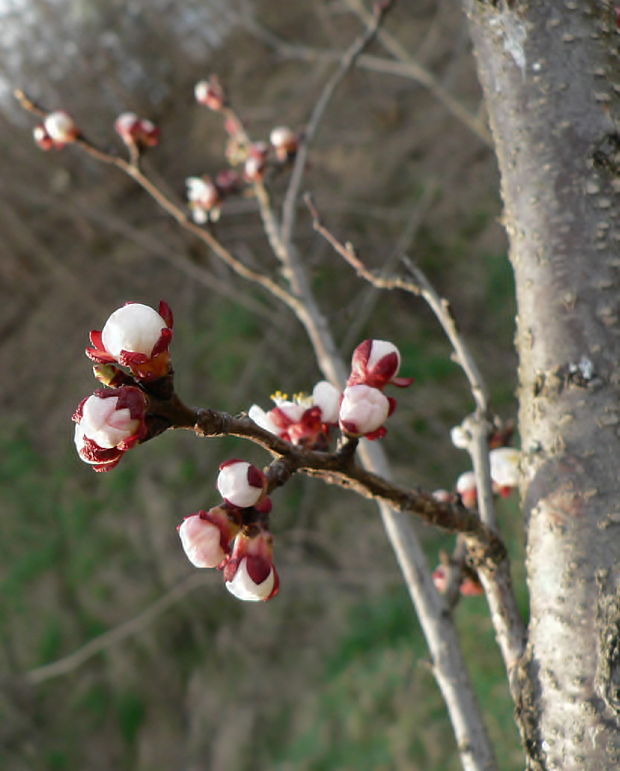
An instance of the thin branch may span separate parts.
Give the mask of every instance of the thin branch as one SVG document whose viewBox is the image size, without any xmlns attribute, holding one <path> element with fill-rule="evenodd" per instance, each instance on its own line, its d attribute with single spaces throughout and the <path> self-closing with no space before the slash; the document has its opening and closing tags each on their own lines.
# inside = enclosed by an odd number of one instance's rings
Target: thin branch
<svg viewBox="0 0 620 771">
<path fill-rule="evenodd" d="M 158 617 L 187 594 L 197 588 L 203 586 L 213 579 L 213 576 L 199 572 L 191 574 L 136 616 L 91 640 L 70 654 L 49 664 L 28 671 L 25 676 L 28 682 L 37 685 L 50 679 L 68 674 L 82 665 L 95 656 L 129 637 L 140 633 Z"/>
<path fill-rule="evenodd" d="M 132 179 L 156 201 L 160 207 L 176 220 L 180 227 L 189 232 L 203 242 L 226 264 L 236 273 L 247 280 L 254 282 L 289 306 L 297 315 L 304 312 L 300 302 L 283 287 L 261 272 L 253 270 L 239 260 L 208 231 L 188 218 L 187 212 L 168 197 L 135 165 L 121 157 L 100 149 L 81 134 L 73 143 L 97 161 L 117 168 Z M 22 90 L 15 90 L 15 96 L 25 110 L 40 117 L 45 117 L 49 112 L 36 104 Z"/>
<path fill-rule="evenodd" d="M 304 131 L 304 138 L 297 153 L 290 180 L 282 208 L 282 220 L 281 237 L 287 250 L 292 239 L 295 223 L 297 203 L 305 170 L 308 151 L 321 121 L 336 89 L 364 50 L 374 39 L 387 14 L 394 4 L 394 0 L 385 0 L 374 5 L 373 23 L 367 29 L 349 48 L 342 56 L 338 67 L 330 79 L 326 82 L 309 119 Z"/>
<path fill-rule="evenodd" d="M 396 61 L 373 55 L 361 54 L 355 62 L 355 66 L 371 71 L 407 78 L 415 81 L 424 87 L 456 118 L 460 121 L 485 145 L 492 148 L 492 138 L 485 124 L 480 117 L 472 113 L 457 99 L 446 90 L 434 75 L 411 56 L 401 57 Z M 298 44 L 291 44 L 254 20 L 244 18 L 242 23 L 251 33 L 264 42 L 279 55 L 285 58 L 316 62 L 317 61 L 338 61 L 342 56 L 341 52 L 325 49 L 318 49 Z M 385 43 L 384 30 L 380 30 L 381 41 Z"/>
<path fill-rule="evenodd" d="M 398 277 L 389 278 L 378 275 L 369 269 L 357 255 L 351 244 L 342 244 L 321 222 L 318 211 L 310 196 L 306 194 L 305 202 L 311 212 L 314 227 L 361 277 L 373 285 L 386 290 L 399 289 L 424 298 L 432 309 L 454 349 L 456 357 L 468 380 L 476 405 L 476 411 L 466 422 L 471 435 L 470 452 L 474 464 L 478 493 L 478 502 L 481 519 L 491 531 L 497 530 L 489 466 L 488 433 L 488 392 L 474 359 L 458 330 L 447 301 L 439 295 L 419 268 L 406 261 L 407 267 L 414 277 L 415 281 Z M 519 612 L 514 594 L 507 555 L 489 570 L 480 571 L 498 641 L 509 676 L 511 691 L 516 704 L 521 686 L 516 680 L 517 665 L 524 651 L 526 636 L 525 626 Z M 468 547 L 471 554 L 476 552 L 477 547 L 468 538 Z"/>
</svg>

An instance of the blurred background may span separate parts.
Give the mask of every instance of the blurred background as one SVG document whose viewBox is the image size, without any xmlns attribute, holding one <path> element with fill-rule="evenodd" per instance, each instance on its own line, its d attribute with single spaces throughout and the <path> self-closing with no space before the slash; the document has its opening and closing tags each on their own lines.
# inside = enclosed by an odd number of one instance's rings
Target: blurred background
<svg viewBox="0 0 620 771">
<path fill-rule="evenodd" d="M 110 312 L 128 299 L 156 306 L 163 297 L 176 312 L 173 352 L 178 392 L 191 404 L 238 412 L 256 402 L 267 408 L 271 392 L 309 390 L 320 377 L 302 329 L 285 307 L 232 274 L 122 175 L 72 148 L 42 154 L 32 142 L 33 117 L 22 112 L 10 93 L 19 86 L 49 109 L 67 109 L 96 144 L 124 152 L 111 127 L 119 112 L 132 110 L 160 125 L 163 142 L 146 158 L 145 169 L 181 201 L 186 177 L 223 169 L 225 133 L 217 115 L 194 104 L 193 85 L 216 72 L 255 139 L 265 139 L 276 124 L 302 129 L 342 50 L 364 30 L 363 4 L 358 0 L 284 3 L 273 0 L 4 0 L 0 5 L 0 141 L 3 149 L 0 185 L 0 399 L 0 768 L 8 770 L 244 771 L 315 769 L 455 771 L 460 767 L 450 726 L 432 675 L 423 639 L 373 504 L 309 479 L 294 479 L 275 496 L 272 520 L 282 590 L 274 601 L 257 606 L 239 602 L 226 592 L 216 571 L 196 571 L 184 557 L 175 528 L 185 515 L 218 502 L 214 482 L 220 461 L 238 455 L 263 465 L 267 455 L 239 439 L 198 440 L 188 432 L 170 432 L 128 454 L 111 474 L 94 474 L 74 453 L 70 417 L 78 402 L 97 386 L 83 352 L 89 329 L 100 329 Z M 494 407 L 503 418 L 515 418 L 514 298 L 500 215 L 498 180 L 464 19 L 452 0 L 414 0 L 397 4 L 380 35 L 339 88 L 312 148 L 304 188 L 312 191 L 326 223 L 341 240 L 351 240 L 369 265 L 397 271 L 402 252 L 415 259 L 447 298 L 491 386 Z M 399 406 L 384 443 L 401 484 L 450 488 L 469 462 L 449 441 L 448 431 L 473 407 L 464 380 L 437 325 L 422 301 L 399 293 L 381 294 L 363 284 L 312 229 L 302 210 L 295 238 L 344 356 L 365 336 L 397 342 L 415 386 L 398 394 Z M 456 611 L 463 644 L 503 770 L 516 769 L 521 763 L 509 698 L 483 598 L 466 598 Z M 215 233 L 250 264 L 276 270 L 251 197 L 227 202 Z M 502 501 L 499 514 L 513 552 L 517 587 L 524 606 L 521 535 L 516 500 Z M 431 567 L 453 539 L 420 525 Z M 283 172 L 269 183 L 277 204 L 288 180 Z"/>
</svg>

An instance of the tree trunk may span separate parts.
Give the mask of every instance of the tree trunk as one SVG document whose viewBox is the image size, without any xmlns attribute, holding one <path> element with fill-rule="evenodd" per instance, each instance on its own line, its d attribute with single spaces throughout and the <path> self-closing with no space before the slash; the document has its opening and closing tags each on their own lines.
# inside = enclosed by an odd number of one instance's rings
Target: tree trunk
<svg viewBox="0 0 620 771">
<path fill-rule="evenodd" d="M 523 695 L 516 711 L 524 734 L 529 769 L 617 771 L 620 766 L 620 478 L 619 467 L 620 449 L 620 326 L 618 293 L 620 261 L 620 68 L 617 11 L 609 2 L 585 0 L 537 0 L 494 3 L 464 0 L 499 160 L 511 261 L 515 272 L 518 307 L 517 344 L 520 361 L 520 433 L 524 452 L 522 492 L 527 533 L 527 565 L 531 610 L 527 653 L 521 668 Z"/>
</svg>

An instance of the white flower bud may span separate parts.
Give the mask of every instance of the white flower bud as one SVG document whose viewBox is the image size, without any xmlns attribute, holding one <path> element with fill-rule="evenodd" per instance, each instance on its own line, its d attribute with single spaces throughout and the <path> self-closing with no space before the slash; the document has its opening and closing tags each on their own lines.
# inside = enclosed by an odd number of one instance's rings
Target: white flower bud
<svg viewBox="0 0 620 771">
<path fill-rule="evenodd" d="M 390 406 L 389 400 L 379 389 L 361 384 L 345 387 L 339 413 L 339 422 L 342 429 L 347 433 L 354 435 L 363 435 L 371 433 L 380 428 L 388 417 Z"/>
<path fill-rule="evenodd" d="M 243 558 L 240 563 L 232 580 L 225 583 L 226 588 L 236 597 L 241 600 L 248 601 L 262 601 L 268 599 L 274 589 L 275 575 L 273 566 L 265 579 L 260 583 L 255 583 L 248 573 L 247 558 Z"/>
<path fill-rule="evenodd" d="M 459 425 L 452 428 L 450 432 L 450 436 L 452 443 L 456 448 L 466 450 L 469 444 L 469 435 L 462 426 Z"/>
<path fill-rule="evenodd" d="M 216 485 L 219 492 L 226 501 L 240 508 L 247 508 L 256 504 L 263 494 L 265 483 L 264 474 L 255 466 L 245 461 L 235 460 L 221 465 Z"/>
<path fill-rule="evenodd" d="M 501 447 L 491 451 L 489 455 L 491 479 L 500 487 L 517 487 L 519 480 L 519 465 L 521 453 L 518 449 L 507 447 Z"/>
<path fill-rule="evenodd" d="M 122 351 L 135 352 L 151 356 L 154 347 L 161 337 L 162 330 L 167 328 L 166 321 L 151 307 L 138 303 L 130 303 L 114 311 L 108 319 L 102 330 L 102 340 L 106 350 L 114 357 L 119 357 Z"/>
<path fill-rule="evenodd" d="M 62 144 L 71 142 L 75 140 L 78 134 L 77 126 L 69 114 L 63 111 L 55 111 L 48 114 L 44 121 L 44 128 L 53 141 Z"/>
<path fill-rule="evenodd" d="M 215 568 L 224 560 L 226 554 L 221 545 L 221 532 L 218 526 L 207 519 L 203 518 L 197 513 L 186 518 L 179 527 L 178 531 L 183 548 L 190 562 L 195 566 L 201 568 Z"/>
<path fill-rule="evenodd" d="M 277 126 L 270 133 L 270 143 L 275 147 L 286 145 L 296 142 L 296 135 L 291 129 L 285 126 Z"/>
<path fill-rule="evenodd" d="M 320 381 L 313 387 L 312 398 L 313 403 L 321 409 L 321 418 L 324 423 L 337 423 L 339 415 L 339 406 L 341 393 L 340 390 L 327 381 Z"/>
</svg>

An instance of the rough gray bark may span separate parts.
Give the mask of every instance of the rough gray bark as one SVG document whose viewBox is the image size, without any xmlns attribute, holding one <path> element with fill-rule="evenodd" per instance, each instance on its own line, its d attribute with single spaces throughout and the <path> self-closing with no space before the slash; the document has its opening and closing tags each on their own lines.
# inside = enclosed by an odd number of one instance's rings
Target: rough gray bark
<svg viewBox="0 0 620 771">
<path fill-rule="evenodd" d="M 620 325 L 618 297 L 620 258 L 620 39 L 615 7 L 609 2 L 532 0 L 496 3 L 464 0 L 496 145 L 501 174 L 506 225 L 517 286 L 518 314 L 517 346 L 520 358 L 520 433 L 524 452 L 522 492 L 527 531 L 527 563 L 531 610 L 527 652 L 519 668 L 522 695 L 516 711 L 524 734 L 529 769 L 616 771 L 620 766 L 620 494 L 620 404 Z"/>
</svg>

